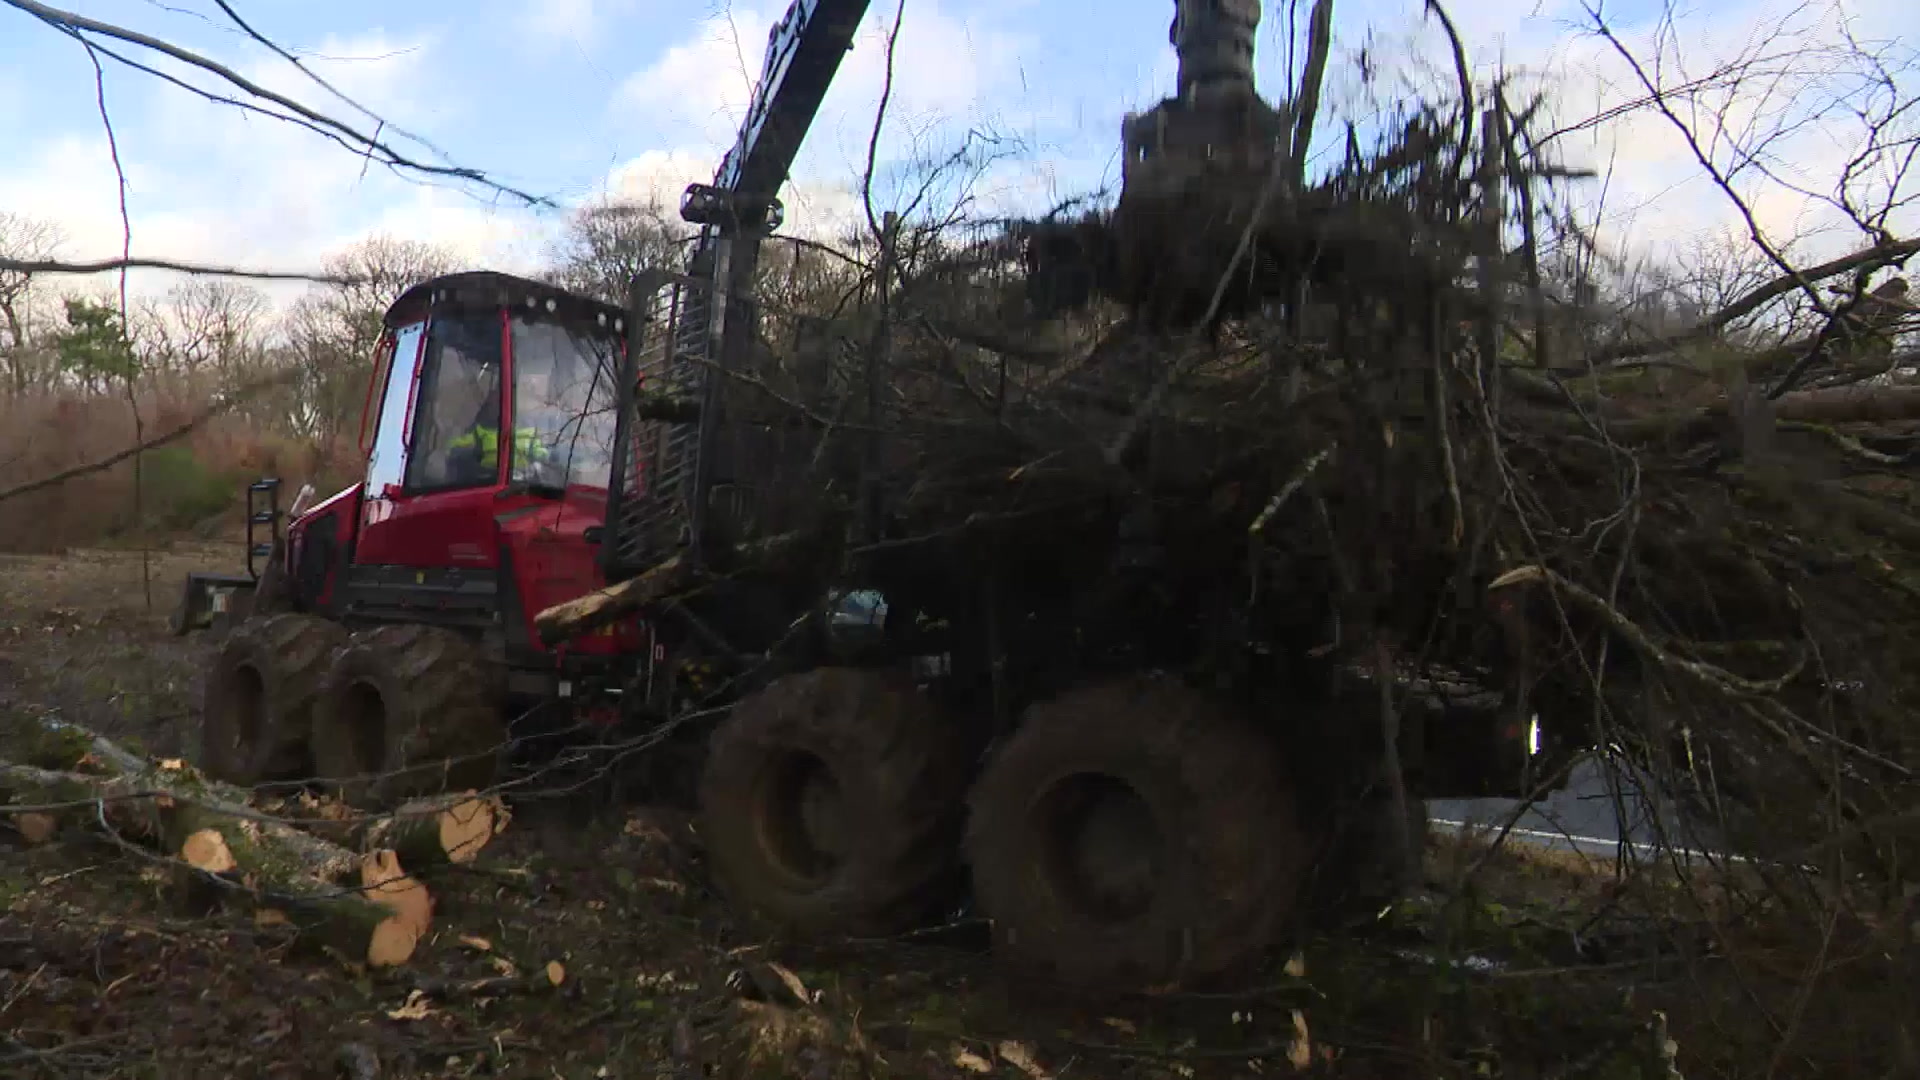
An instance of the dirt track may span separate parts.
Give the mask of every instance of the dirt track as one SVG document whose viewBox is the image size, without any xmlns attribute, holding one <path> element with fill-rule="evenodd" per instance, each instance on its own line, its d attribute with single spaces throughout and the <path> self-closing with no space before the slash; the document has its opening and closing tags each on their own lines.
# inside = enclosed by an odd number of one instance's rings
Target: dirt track
<svg viewBox="0 0 1920 1080">
<path fill-rule="evenodd" d="M 1567 926 L 1610 894 L 1590 869 L 1557 862 L 1496 861 L 1477 898 L 1440 918 L 1433 897 L 1375 923 L 1364 940 L 1304 942 L 1304 975 L 1282 972 L 1283 956 L 1252 987 L 1073 1006 L 1046 987 L 1002 976 L 981 951 L 982 927 L 966 920 L 912 940 L 802 948 L 770 943 L 741 926 L 709 895 L 685 822 L 580 795 L 516 801 L 514 822 L 472 869 L 435 877 L 435 933 L 404 970 L 370 973 L 313 952 L 281 926 L 259 925 L 243 910 L 184 909 L 171 871 L 80 833 L 34 848 L 0 824 L 0 1075 L 10 1077 L 354 1077 L 337 1055 L 345 1043 L 378 1058 L 381 1077 L 865 1077 L 1160 1078 L 1273 1076 L 1548 1076 L 1574 1057 L 1641 1062 L 1650 1003 L 1681 989 L 1651 966 L 1601 978 L 1510 979 L 1431 961 L 1445 949 L 1515 968 L 1552 971 L 1573 963 Z M 155 605 L 145 608 L 139 554 L 80 551 L 64 558 L 0 557 L 0 751 L 20 717 L 53 709 L 158 755 L 192 755 L 200 640 L 167 638 L 163 619 L 186 569 L 234 569 L 236 546 L 169 551 L 151 558 Z M 501 975 L 540 972 L 550 960 L 564 965 L 563 983 L 502 986 Z M 1451 879 L 1469 851 L 1450 844 L 1434 853 L 1435 880 Z M 1623 979 L 1642 995 L 1622 1008 Z M 813 1000 L 794 998 L 782 970 Z M 1304 1075 L 1287 1061 L 1306 1051 Z"/>
</svg>

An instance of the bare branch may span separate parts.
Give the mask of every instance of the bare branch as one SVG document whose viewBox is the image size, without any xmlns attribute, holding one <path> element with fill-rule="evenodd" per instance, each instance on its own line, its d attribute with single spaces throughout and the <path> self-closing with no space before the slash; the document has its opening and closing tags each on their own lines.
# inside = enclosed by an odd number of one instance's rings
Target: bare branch
<svg viewBox="0 0 1920 1080">
<path fill-rule="evenodd" d="M 376 138 L 257 84 L 223 64 L 155 37 L 27 0 L 0 0 L 80 40 L 86 32 L 144 47 L 214 75 L 250 94 L 286 109 L 306 122 L 332 131 L 366 151 L 379 154 L 390 165 L 422 173 L 453 177 L 478 183 L 497 192 L 511 196 L 531 206 L 555 206 L 551 199 L 530 194 L 493 182 L 481 170 L 452 166 L 439 166 L 413 160 Z M 109 52 L 116 59 L 124 59 Z"/>
<path fill-rule="evenodd" d="M 1920 240 L 1890 240 L 1802 270 L 1793 270 L 1751 290 L 1698 324 L 1682 332 L 1643 342 L 1625 344 L 1602 352 L 1600 360 L 1618 360 L 1669 350 L 1709 338 L 1737 320 L 1753 313 L 1772 301 L 1795 292 L 1810 289 L 1813 283 L 1850 272 L 1900 264 L 1920 251 Z"/>
<path fill-rule="evenodd" d="M 153 269 L 192 275 L 257 280 L 301 281 L 319 284 L 350 286 L 364 283 L 362 279 L 351 276 L 300 271 L 257 270 L 144 257 L 127 257 L 79 262 L 48 259 L 17 259 L 0 257 L 0 271 L 24 274 L 63 274 L 86 275 L 114 272 L 127 269 Z"/>
</svg>

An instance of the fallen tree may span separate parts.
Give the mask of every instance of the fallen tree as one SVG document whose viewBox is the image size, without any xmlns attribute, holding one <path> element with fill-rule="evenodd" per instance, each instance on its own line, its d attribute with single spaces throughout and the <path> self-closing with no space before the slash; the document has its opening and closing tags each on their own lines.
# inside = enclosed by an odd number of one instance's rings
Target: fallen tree
<svg viewBox="0 0 1920 1080">
<path fill-rule="evenodd" d="M 33 811 L 56 828 L 67 824 L 97 828 L 118 844 L 149 849 L 154 857 L 180 866 L 263 909 L 279 912 L 350 960 L 378 967 L 406 963 L 431 924 L 432 901 L 424 885 L 410 877 L 394 849 L 377 847 L 361 852 L 335 844 L 249 806 L 247 791 L 207 779 L 181 761 L 148 762 L 105 738 L 74 725 L 44 718 L 26 753 L 36 764 L 0 762 L 0 789 L 12 804 L 47 808 Z"/>
</svg>

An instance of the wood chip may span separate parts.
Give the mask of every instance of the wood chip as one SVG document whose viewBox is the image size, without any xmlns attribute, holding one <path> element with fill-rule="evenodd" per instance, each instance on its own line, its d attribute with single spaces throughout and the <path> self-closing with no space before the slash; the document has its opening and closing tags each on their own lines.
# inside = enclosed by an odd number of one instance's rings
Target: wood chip
<svg viewBox="0 0 1920 1080">
<path fill-rule="evenodd" d="M 955 1046 L 952 1061 L 958 1067 L 974 1073 L 983 1074 L 991 1073 L 994 1068 L 990 1062 L 963 1047 Z"/>
<path fill-rule="evenodd" d="M 391 1019 L 408 1021 L 425 1019 L 432 1011 L 424 991 L 416 989 L 409 993 L 405 1003 L 397 1009 L 387 1011 L 386 1015 Z"/>
<path fill-rule="evenodd" d="M 1000 1058 L 1015 1066 L 1034 1080 L 1051 1080 L 1050 1075 L 1036 1062 L 1032 1049 L 1024 1044 L 1013 1040 L 1001 1041 L 996 1049 Z"/>
<path fill-rule="evenodd" d="M 1288 1060 L 1296 1070 L 1305 1071 L 1313 1062 L 1313 1047 L 1307 1022 L 1302 1011 L 1292 1010 L 1291 1018 L 1294 1030 L 1294 1034 L 1288 1049 Z"/>
<path fill-rule="evenodd" d="M 812 1004 L 816 999 L 796 974 L 785 966 L 768 960 L 766 967 L 774 973 L 799 1003 Z"/>
</svg>

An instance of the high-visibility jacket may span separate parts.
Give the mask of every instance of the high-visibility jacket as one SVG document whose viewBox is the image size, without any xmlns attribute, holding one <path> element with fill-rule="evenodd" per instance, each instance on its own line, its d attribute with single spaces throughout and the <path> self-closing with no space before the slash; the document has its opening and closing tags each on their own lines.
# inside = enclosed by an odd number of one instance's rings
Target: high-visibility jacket
<svg viewBox="0 0 1920 1080">
<path fill-rule="evenodd" d="M 499 436 L 498 429 L 488 425 L 482 425 L 450 441 L 448 447 L 456 449 L 472 447 L 477 449 L 482 467 L 490 469 L 497 467 Z M 516 457 L 523 461 L 545 461 L 549 451 L 536 428 L 520 427 L 514 433 Z"/>
</svg>

